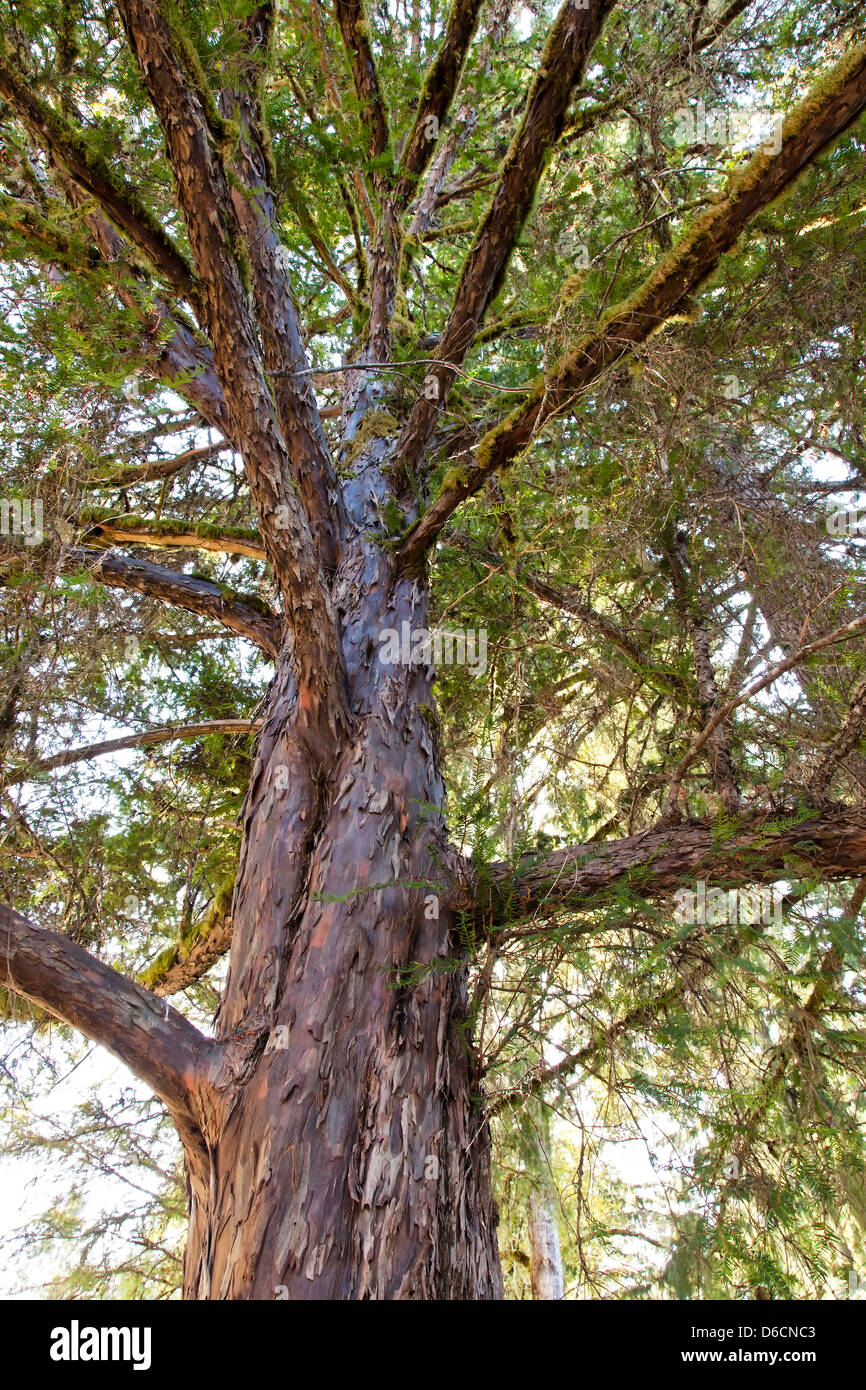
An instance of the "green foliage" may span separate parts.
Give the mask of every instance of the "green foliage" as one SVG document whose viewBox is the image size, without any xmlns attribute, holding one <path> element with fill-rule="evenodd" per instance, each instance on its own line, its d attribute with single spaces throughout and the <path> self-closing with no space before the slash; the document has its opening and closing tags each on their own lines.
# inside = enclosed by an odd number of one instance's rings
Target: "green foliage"
<svg viewBox="0 0 866 1390">
<path fill-rule="evenodd" d="M 826 497 L 860 502 L 865 484 L 863 126 L 833 144 L 749 230 L 694 299 L 535 434 L 516 466 L 466 503 L 442 537 L 432 564 L 432 624 L 487 633 L 486 675 L 443 665 L 424 731 L 445 750 L 452 843 L 511 907 L 495 932 L 458 913 L 451 956 L 394 971 L 393 990 L 418 988 L 432 973 L 454 975 L 491 1103 L 508 1290 L 528 1297 L 527 1199 L 540 1183 L 556 1192 L 568 1297 L 666 1298 L 820 1297 L 864 1264 L 863 919 L 849 907 L 854 886 L 789 857 L 781 924 L 683 924 L 636 870 L 583 910 L 522 916 L 520 879 L 565 844 L 601 855 L 605 841 L 642 836 L 657 824 L 672 775 L 709 713 L 696 676 L 694 624 L 702 625 L 720 699 L 803 643 L 862 612 L 863 537 L 827 534 Z M 228 451 L 148 479 L 143 467 L 212 442 L 185 394 L 199 370 L 184 359 L 169 388 L 156 374 L 174 319 L 203 341 L 171 288 L 131 249 L 108 262 L 93 241 L 93 201 L 64 199 L 26 128 L 7 103 L 0 111 L 0 425 L 5 497 L 41 499 L 48 533 L 39 548 L 2 536 L 0 756 L 5 767 L 132 729 L 257 714 L 271 670 L 248 646 L 181 610 L 95 583 L 88 568 L 58 574 L 60 548 L 107 519 L 168 536 L 249 539 L 260 534 L 240 459 Z M 793 110 L 818 75 L 863 38 L 860 15 L 841 0 L 750 8 L 681 64 L 697 7 L 641 1 L 613 11 L 490 307 L 439 420 L 420 506 L 464 481 L 526 404 L 543 399 L 551 373 L 627 303 L 642 303 L 673 251 L 767 163 L 720 144 L 683 148 L 673 133 L 678 108 Z M 477 64 L 487 14 L 470 57 L 471 107 L 430 228 L 404 236 L 385 393 L 348 442 L 341 437 L 339 384 L 369 325 L 375 182 L 393 175 L 393 152 L 371 159 L 333 16 L 299 7 L 283 7 L 256 80 L 278 225 L 308 338 L 332 456 L 343 477 L 398 438 L 441 340 L 464 263 L 542 63 L 552 4 L 515 11 L 490 64 Z M 135 977 L 154 981 L 228 910 L 252 759 L 251 737 L 213 735 L 70 766 L 3 793 L 0 895 Z M 14 1249 L 53 1264 L 41 1287 L 79 1297 L 173 1297 L 185 1200 L 172 1141 L 129 1098 L 69 1115 L 64 1133 L 22 1111 L 18 1092 L 48 1098 L 62 1066 L 79 1064 L 78 1043 L 48 1015 L 4 995 L 9 1152 L 59 1157 L 72 1177 Z M 58 123 L 87 126 L 80 152 L 191 259 L 160 129 L 113 7 L 0 0 L 0 28 Z M 823 652 L 739 708 L 724 729 L 757 845 L 815 815 L 808 778 L 836 737 L 866 668 L 862 639 Z M 240 130 L 216 105 L 249 60 L 241 32 L 254 0 L 175 0 L 170 15 L 207 118 L 214 157 L 229 161 Z M 441 35 L 442 14 L 425 5 L 419 31 L 408 6 L 371 11 L 371 43 L 395 141 L 408 131 Z M 711 827 L 717 876 L 740 862 L 738 822 L 721 805 L 706 749 L 683 780 L 681 817 Z M 275 600 L 263 562 L 173 547 L 170 564 L 265 612 Z M 94 1211 L 81 1171 L 118 1162 L 135 1182 L 147 1170 L 146 1196 L 117 1227 Z M 828 781 L 828 801 L 859 802 L 864 783 L 862 729 Z M 206 1028 L 218 1003 L 219 969 L 174 1001 Z M 410 522 L 405 498 L 381 503 L 379 541 L 391 550 Z M 677 595 L 671 549 L 683 537 L 688 597 Z M 232 250 L 249 291 L 249 251 L 237 237 Z"/>
</svg>

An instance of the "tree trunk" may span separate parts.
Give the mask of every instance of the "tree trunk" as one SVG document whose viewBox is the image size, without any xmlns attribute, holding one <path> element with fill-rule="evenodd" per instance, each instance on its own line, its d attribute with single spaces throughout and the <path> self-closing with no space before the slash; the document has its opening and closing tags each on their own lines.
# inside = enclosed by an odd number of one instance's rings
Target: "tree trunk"
<svg viewBox="0 0 866 1390">
<path fill-rule="evenodd" d="M 557 1215 L 557 1203 L 555 1194 L 546 1188 L 533 1188 L 530 1194 L 529 1234 L 530 1246 L 530 1272 L 533 1300 L 561 1301 L 564 1297 L 564 1283 Z"/>
<path fill-rule="evenodd" d="M 477 1070 L 467 1028 L 466 974 L 444 893 L 447 849 L 436 731 L 432 723 L 432 666 L 382 664 L 378 638 L 383 629 L 427 626 L 427 592 L 418 580 L 394 578 L 391 554 L 368 540 L 385 481 L 375 462 L 384 444 L 378 439 L 357 487 L 355 537 L 345 550 L 337 587 L 353 721 L 326 776 L 314 776 L 297 736 L 300 700 L 287 655 L 283 652 L 272 687 L 245 809 L 244 841 L 235 891 L 231 966 L 217 1031 L 222 1039 L 251 1044 L 246 1065 L 224 1085 L 225 1106 L 210 1124 L 208 1172 L 191 1172 L 192 1212 L 184 1282 L 185 1297 L 218 1299 L 495 1298 L 501 1293 L 486 1121 L 477 1100 Z"/>
</svg>

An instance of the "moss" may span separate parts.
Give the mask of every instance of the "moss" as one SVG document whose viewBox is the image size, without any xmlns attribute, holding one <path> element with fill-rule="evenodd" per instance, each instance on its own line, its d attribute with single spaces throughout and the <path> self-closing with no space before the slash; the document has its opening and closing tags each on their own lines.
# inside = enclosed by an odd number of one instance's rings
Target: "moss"
<svg viewBox="0 0 866 1390">
<path fill-rule="evenodd" d="M 248 250 L 241 236 L 237 235 L 233 238 L 232 249 L 244 290 L 248 297 L 252 296 L 253 288 L 253 275 L 252 266 Z"/>
<path fill-rule="evenodd" d="M 687 297 L 681 302 L 676 311 L 668 316 L 659 324 L 653 328 L 647 336 L 646 341 L 649 341 L 671 325 L 679 323 L 693 324 L 698 322 L 702 316 L 702 308 L 699 302 L 691 297 Z"/>
<path fill-rule="evenodd" d="M 440 723 L 438 713 L 434 707 L 424 703 L 420 703 L 417 707 L 417 711 L 419 715 L 433 732 L 438 734 L 440 731 Z"/>
<path fill-rule="evenodd" d="M 138 976 L 139 982 L 147 988 L 152 988 L 170 968 L 176 964 L 179 958 L 179 946 L 175 944 L 162 950 Z"/>
<path fill-rule="evenodd" d="M 400 422 L 389 412 L 382 409 L 371 409 L 363 418 L 354 437 L 349 444 L 342 461 L 344 467 L 354 462 L 374 439 L 391 437 L 400 432 Z"/>
<path fill-rule="evenodd" d="M 468 474 L 465 466 L 456 466 L 447 470 L 443 476 L 440 485 L 437 496 L 441 496 L 464 485 L 467 481 Z"/>
<path fill-rule="evenodd" d="M 158 219 L 143 201 L 134 186 L 123 175 L 119 176 L 106 158 L 94 148 L 92 143 L 83 132 L 77 129 L 43 101 L 34 98 L 38 103 L 41 120 L 61 149 L 67 148 L 84 164 L 96 182 L 113 191 L 147 230 L 154 240 L 163 246 L 180 261 L 184 261 L 184 257 Z M 111 209 L 103 207 L 105 214 L 111 219 Z M 189 269 L 190 278 L 194 280 L 194 273 Z"/>
<path fill-rule="evenodd" d="M 402 534 L 406 526 L 406 519 L 401 508 L 393 497 L 388 497 L 384 505 L 381 509 L 381 513 L 388 536 L 395 537 Z"/>
<path fill-rule="evenodd" d="M 207 937 L 213 929 L 222 923 L 231 910 L 235 880 L 233 873 L 223 881 L 207 911 L 199 920 L 187 926 L 186 930 L 182 930 L 180 940 L 162 950 L 138 976 L 139 982 L 149 988 L 154 987 L 169 970 L 186 959 L 194 943 Z"/>
<path fill-rule="evenodd" d="M 266 602 L 256 595 L 252 594 L 240 594 L 229 586 L 212 580 L 208 581 L 216 584 L 223 598 L 227 603 L 243 605 L 265 617 L 273 617 L 272 611 Z"/>
<path fill-rule="evenodd" d="M 187 944 L 207 937 L 213 929 L 223 921 L 231 910 L 236 874 L 231 874 L 225 878 L 219 887 L 212 902 L 204 915 L 194 923 L 189 924 L 186 930 L 181 933 L 181 942 Z"/>
<path fill-rule="evenodd" d="M 583 270 L 567 277 L 560 290 L 559 298 L 562 306 L 572 305 L 578 297 L 583 287 L 587 277 L 587 271 Z"/>
<path fill-rule="evenodd" d="M 512 428 L 522 421 L 528 409 L 544 396 L 547 385 L 545 377 L 541 375 L 528 393 L 523 403 L 516 406 L 500 423 L 489 430 L 482 438 L 476 450 L 475 459 L 477 466 L 483 470 L 490 464 L 495 446 L 500 438 L 508 434 Z"/>
<path fill-rule="evenodd" d="M 715 225 L 727 216 L 730 204 L 758 185 L 780 156 L 760 149 L 744 167 L 730 175 L 726 190 L 719 200 L 698 214 L 671 250 L 659 263 L 652 273 L 626 299 L 615 305 L 602 317 L 598 328 L 602 332 L 614 322 L 629 318 L 646 307 L 655 292 L 668 281 L 688 270 L 697 257 L 699 244 L 712 235 Z M 809 94 L 786 118 L 782 132 L 783 147 L 798 135 L 844 88 L 851 75 L 863 63 L 866 47 L 862 46 L 854 49 L 829 73 L 817 83 Z M 560 372 L 567 371 L 576 364 L 583 350 L 593 340 L 587 334 L 561 365 Z M 779 197 L 788 195 L 798 180 L 790 179 L 779 193 Z"/>
<path fill-rule="evenodd" d="M 392 329 L 397 337 L 404 339 L 411 339 L 417 336 L 416 327 L 409 315 L 408 301 L 402 286 L 398 283 L 392 317 Z"/>
<path fill-rule="evenodd" d="M 191 522 L 173 518 L 162 518 L 158 520 L 135 513 L 117 513 L 113 508 L 92 506 L 80 509 L 77 518 L 80 527 L 109 525 L 115 529 L 144 530 L 155 536 L 190 536 L 217 540 L 234 538 L 261 545 L 261 538 L 258 532 L 250 528 L 217 523 Z"/>
<path fill-rule="evenodd" d="M 183 577 L 198 580 L 209 584 L 218 590 L 226 603 L 242 605 L 266 617 L 273 617 L 272 611 L 264 601 L 256 595 L 247 593 L 240 593 L 234 590 L 229 586 L 215 580 L 210 576 L 201 572 L 194 571 Z"/>
<path fill-rule="evenodd" d="M 545 323 L 547 319 L 547 312 L 542 309 L 519 311 L 501 318 L 490 323 L 476 335 L 472 345 L 477 346 L 490 341 L 506 333 L 512 329 Z"/>
</svg>

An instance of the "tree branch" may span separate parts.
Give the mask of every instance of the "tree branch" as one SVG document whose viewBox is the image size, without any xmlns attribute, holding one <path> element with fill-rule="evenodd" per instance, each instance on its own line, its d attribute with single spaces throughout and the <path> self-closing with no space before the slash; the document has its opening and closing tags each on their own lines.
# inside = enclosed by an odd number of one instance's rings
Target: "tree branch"
<svg viewBox="0 0 866 1390">
<path fill-rule="evenodd" d="M 529 93 L 520 126 L 504 161 L 493 197 L 465 261 L 451 311 L 441 340 L 438 355 L 448 365 L 436 368 L 428 380 L 435 379 L 436 389 L 420 395 L 407 422 L 400 448 L 402 467 L 412 477 L 434 430 L 436 421 L 459 368 L 467 355 L 487 309 L 501 285 L 508 260 L 530 210 L 551 149 L 560 136 L 574 88 L 581 79 L 588 58 L 615 0 L 587 0 L 585 8 L 576 0 L 565 0 L 550 32 L 535 81 Z"/>
<path fill-rule="evenodd" d="M 18 785 L 40 774 L 130 748 L 156 745 L 180 739 L 203 737 L 216 733 L 254 733 L 262 727 L 262 719 L 221 719 L 192 724 L 170 725 L 74 748 L 40 759 L 25 767 L 13 768 L 2 776 L 6 786 Z"/>
<path fill-rule="evenodd" d="M 866 871 L 866 808 L 840 806 L 815 817 L 786 824 L 780 813 L 756 812 L 727 824 L 722 835 L 718 820 L 702 820 L 667 826 L 599 846 L 592 843 L 560 849 L 541 861 L 489 865 L 484 882 L 455 896 L 454 906 L 471 902 L 471 913 L 479 927 L 499 926 L 535 915 L 542 918 L 565 911 L 591 911 L 615 901 L 618 893 L 627 890 L 645 899 L 667 896 L 677 888 L 703 878 L 722 888 L 775 882 L 778 878 L 818 873 L 825 879 L 859 877 Z"/>
<path fill-rule="evenodd" d="M 264 137 L 259 78 L 267 62 L 272 6 L 259 7 L 241 26 L 246 41 L 247 59 L 236 71 L 234 84 L 220 94 L 220 107 L 224 115 L 240 125 L 240 135 L 231 165 L 230 196 L 234 215 L 249 257 L 265 369 L 274 374 L 274 393 L 293 478 L 299 490 L 325 569 L 333 571 L 337 565 L 345 519 L 342 495 L 312 388 L 299 316 L 279 228 L 277 203 L 273 190 L 274 169 Z M 351 288 L 334 269 L 349 300 L 353 299 Z M 314 244 L 317 235 L 313 218 L 309 219 Z M 320 246 L 328 258 L 327 246 Z"/>
<path fill-rule="evenodd" d="M 400 210 L 405 207 L 436 148 L 438 132 L 448 112 L 462 72 L 468 50 L 475 32 L 483 0 L 452 0 L 445 32 L 437 54 L 426 76 L 414 121 L 407 138 L 397 173 L 396 205 Z"/>
<path fill-rule="evenodd" d="M 148 259 L 155 269 L 165 277 L 176 292 L 195 306 L 198 298 L 198 287 L 195 275 L 180 251 L 128 181 L 115 173 L 105 160 L 89 149 L 85 132 L 72 126 L 67 120 L 35 94 L 30 81 L 0 58 L 0 95 L 6 98 L 22 118 L 35 139 L 81 188 L 97 200 L 110 219 Z"/>
<path fill-rule="evenodd" d="M 62 566 L 65 572 L 86 568 L 95 580 L 108 586 L 135 592 L 213 619 L 231 631 L 251 641 L 272 657 L 276 657 L 279 648 L 281 624 L 279 618 L 262 606 L 261 610 L 242 597 L 212 581 L 193 577 L 141 560 L 104 553 L 89 547 L 70 547 L 64 552 Z"/>
<path fill-rule="evenodd" d="M 723 254 L 731 249 L 748 223 L 786 188 L 817 154 L 849 127 L 866 106 L 866 48 L 852 49 L 785 121 L 780 154 L 758 153 L 730 180 L 728 190 L 719 202 L 707 209 L 632 295 L 609 310 L 596 332 L 586 335 L 548 377 L 538 377 L 528 401 L 514 410 L 480 441 L 472 466 L 433 503 L 408 536 L 399 553 L 403 568 L 415 566 L 461 502 L 476 493 L 492 473 L 512 463 L 547 421 L 588 388 L 609 367 L 658 328 L 714 271 Z"/>
<path fill-rule="evenodd" d="M 159 548 L 186 548 L 232 555 L 242 555 L 264 562 L 267 558 L 264 546 L 256 533 L 248 528 L 222 531 L 219 526 L 200 523 L 186 523 L 174 520 L 148 520 L 134 514 L 116 514 L 107 509 L 104 516 L 97 509 L 87 509 L 78 519 L 85 541 L 101 539 L 139 544 Z"/>
<path fill-rule="evenodd" d="M 362 106 L 362 117 L 369 134 L 368 151 L 371 158 L 376 158 L 386 153 L 390 143 L 389 126 L 369 38 L 369 23 L 361 0 L 335 0 L 335 12 L 343 43 L 350 64 L 355 89 Z M 380 176 L 375 182 L 381 187 L 382 181 Z"/>
<path fill-rule="evenodd" d="M 118 0 L 118 7 L 151 100 L 162 125 L 202 289 L 202 310 L 232 424 L 231 436 L 241 450 L 267 556 L 282 595 L 293 638 L 293 656 L 299 691 L 298 710 L 299 728 L 308 750 L 319 760 L 328 756 L 338 729 L 350 723 L 346 700 L 345 663 L 329 592 L 322 573 L 318 551 L 292 477 L 290 461 L 273 394 L 265 376 L 237 249 L 237 230 L 229 184 L 213 129 L 216 118 L 206 93 L 199 91 L 200 77 L 190 76 L 163 7 L 155 0 Z"/>
<path fill-rule="evenodd" d="M 686 772 L 703 748 L 709 743 L 720 726 L 736 708 L 773 683 L 782 675 L 794 668 L 815 653 L 837 643 L 848 640 L 866 631 L 866 615 L 840 627 L 798 650 L 716 709 L 700 734 L 693 742 L 675 769 L 669 790 L 665 815 L 672 822 L 678 814 L 677 803 L 680 785 Z"/>
<path fill-rule="evenodd" d="M 100 480 L 103 484 L 115 487 L 127 487 L 138 483 L 171 477 L 190 465 L 201 462 L 205 462 L 221 453 L 231 449 L 231 444 L 225 441 L 221 441 L 216 444 L 193 448 L 171 458 L 147 462 L 123 468 L 111 476 Z"/>
<path fill-rule="evenodd" d="M 5 904 L 0 904 L 0 981 L 8 989 L 45 1009 L 109 1050 L 141 1078 L 168 1107 L 175 1118 L 198 1129 L 199 1121 L 194 1104 L 195 1091 L 206 1073 L 213 1045 L 167 1003 L 161 1004 L 147 990 L 129 980 L 61 934 L 38 927 Z"/>
<path fill-rule="evenodd" d="M 141 981 L 156 995 L 167 997 L 186 989 L 205 974 L 230 949 L 233 929 L 232 906 L 234 879 L 229 879 L 217 894 L 204 918 L 194 926 L 192 937 L 183 939 L 160 954 L 141 975 Z"/>
</svg>

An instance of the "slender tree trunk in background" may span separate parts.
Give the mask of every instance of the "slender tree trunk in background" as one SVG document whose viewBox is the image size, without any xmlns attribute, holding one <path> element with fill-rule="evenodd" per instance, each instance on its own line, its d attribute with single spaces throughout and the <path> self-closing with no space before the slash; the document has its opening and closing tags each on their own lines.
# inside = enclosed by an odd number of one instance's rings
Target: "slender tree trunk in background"
<svg viewBox="0 0 866 1390">
<path fill-rule="evenodd" d="M 555 1193 L 547 1188 L 538 1187 L 531 1190 L 529 1209 L 530 1271 L 533 1300 L 562 1300 L 564 1296 L 564 1282 L 558 1224 L 558 1205 Z"/>
<path fill-rule="evenodd" d="M 530 1249 L 530 1273 L 532 1296 L 535 1300 L 562 1300 L 564 1296 L 564 1279 L 559 1232 L 559 1197 L 551 1170 L 550 1155 L 551 1151 L 550 1116 L 548 1109 L 536 1100 L 528 1100 L 524 1105 L 518 1126 L 518 1146 L 522 1165 L 530 1185 L 528 1207 L 528 1233 Z"/>
<path fill-rule="evenodd" d="M 489 1134 L 475 1095 L 478 1079 L 466 1030 L 465 971 L 445 968 L 419 975 L 412 967 L 453 960 L 457 951 L 444 893 L 447 846 L 442 812 L 444 792 L 432 715 L 431 667 L 381 663 L 379 632 L 427 625 L 427 592 L 415 579 L 394 579 L 390 555 L 359 535 L 371 533 L 372 493 L 383 495 L 384 477 L 373 461 L 354 492 L 356 541 L 347 548 L 338 589 L 354 722 L 326 782 L 314 780 L 293 736 L 299 700 L 287 661 L 281 661 L 273 684 L 245 810 L 245 836 L 235 894 L 231 969 L 218 1026 L 223 1039 L 253 1039 L 249 1063 L 227 1092 L 225 1110 L 210 1135 L 209 1170 L 193 1188 L 191 1231 L 186 1260 L 185 1297 L 218 1299 L 491 1298 L 501 1293 L 489 1164 Z"/>
</svg>

